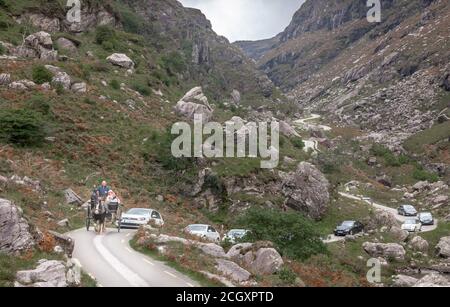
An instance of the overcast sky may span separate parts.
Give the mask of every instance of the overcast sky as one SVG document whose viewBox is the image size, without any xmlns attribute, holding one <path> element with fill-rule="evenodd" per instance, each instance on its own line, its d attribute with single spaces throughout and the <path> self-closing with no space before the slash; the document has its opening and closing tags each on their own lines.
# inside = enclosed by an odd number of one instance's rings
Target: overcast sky
<svg viewBox="0 0 450 307">
<path fill-rule="evenodd" d="M 179 0 L 184 6 L 197 8 L 201 10 L 212 23 L 214 31 L 226 37 L 233 42 L 237 40 L 258 40 L 272 37 L 284 30 L 291 20 L 293 15 L 300 7 L 305 0 Z"/>
</svg>

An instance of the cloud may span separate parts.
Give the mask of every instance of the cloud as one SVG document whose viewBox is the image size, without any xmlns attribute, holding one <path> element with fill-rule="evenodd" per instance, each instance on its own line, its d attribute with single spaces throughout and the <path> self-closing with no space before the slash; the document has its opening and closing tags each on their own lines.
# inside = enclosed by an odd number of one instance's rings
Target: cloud
<svg viewBox="0 0 450 307">
<path fill-rule="evenodd" d="M 284 30 L 291 20 L 294 13 L 298 10 L 305 0 L 179 0 L 184 6 L 197 8 L 201 10 L 207 17 L 212 22 L 213 28 L 217 33 L 226 37 L 231 41 L 242 40 L 258 40 L 272 37 Z"/>
</svg>

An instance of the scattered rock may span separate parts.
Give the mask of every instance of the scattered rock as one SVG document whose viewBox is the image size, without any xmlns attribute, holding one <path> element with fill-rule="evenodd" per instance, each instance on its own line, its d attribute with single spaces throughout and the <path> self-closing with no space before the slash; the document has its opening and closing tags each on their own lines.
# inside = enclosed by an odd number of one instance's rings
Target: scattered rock
<svg viewBox="0 0 450 307">
<path fill-rule="evenodd" d="M 288 123 L 285 121 L 280 121 L 279 124 L 279 130 L 281 134 L 289 138 L 294 136 L 296 137 L 300 137 L 300 136 L 296 130 Z"/>
<path fill-rule="evenodd" d="M 393 286 L 396 287 L 413 287 L 418 281 L 418 279 L 416 278 L 405 275 L 398 275 L 393 278 L 394 280 Z"/>
<path fill-rule="evenodd" d="M 450 287 L 450 283 L 447 278 L 442 275 L 436 273 L 432 273 L 432 274 L 427 275 L 419 280 L 414 286 L 415 287 Z"/>
<path fill-rule="evenodd" d="M 296 210 L 304 212 L 308 216 L 316 220 L 320 220 L 327 211 L 329 200 L 329 182 L 321 172 L 313 165 L 307 162 L 301 162 L 296 171 L 288 174 L 282 179 L 282 192 L 285 197 L 287 197 L 286 205 Z"/>
<path fill-rule="evenodd" d="M 0 251 L 10 254 L 17 254 L 32 249 L 35 245 L 33 237 L 29 231 L 30 227 L 27 222 L 22 216 L 22 210 L 18 207 L 8 200 L 0 198 Z"/>
<path fill-rule="evenodd" d="M 240 243 L 242 244 L 237 244 L 231 247 L 229 251 L 227 253 L 227 257 L 231 258 L 232 259 L 239 259 L 243 257 L 247 251 L 251 249 L 253 245 L 252 243 Z"/>
<path fill-rule="evenodd" d="M 427 181 L 421 181 L 419 182 L 418 182 L 412 187 L 414 191 L 421 192 L 426 191 L 424 190 L 429 190 L 431 186 L 429 182 Z"/>
<path fill-rule="evenodd" d="M 217 265 L 216 268 L 220 273 L 229 278 L 233 281 L 238 283 L 246 281 L 250 279 L 251 275 L 250 273 L 235 263 L 231 261 L 222 259 L 217 259 L 216 261 Z"/>
<path fill-rule="evenodd" d="M 69 90 L 71 86 L 72 80 L 71 82 L 71 77 L 65 72 L 60 71 L 54 76 L 52 80 L 52 84 L 57 85 L 61 85 L 65 90 Z"/>
<path fill-rule="evenodd" d="M 363 244 L 363 248 L 371 257 L 381 257 L 393 259 L 400 261 L 403 261 L 405 258 L 405 253 L 406 255 L 405 249 L 401 245 L 394 243 L 382 244 L 384 243 L 374 243 L 366 242 Z"/>
<path fill-rule="evenodd" d="M 83 201 L 81 197 L 76 194 L 71 188 L 64 190 L 64 194 L 66 201 L 67 204 L 74 205 L 82 205 L 83 203 Z"/>
<path fill-rule="evenodd" d="M 198 243 L 197 245 L 205 254 L 218 258 L 226 258 L 227 256 L 223 248 L 220 246 L 216 244 L 212 243 Z"/>
<path fill-rule="evenodd" d="M 234 89 L 231 94 L 231 97 L 234 104 L 239 104 L 241 100 L 241 95 L 239 91 L 235 89 Z"/>
<path fill-rule="evenodd" d="M 177 104 L 175 107 L 175 112 L 180 115 L 185 117 L 193 121 L 195 114 L 202 115 L 202 119 L 204 123 L 208 122 L 211 120 L 213 113 L 213 108 L 209 105 L 207 97 L 205 96 L 201 87 L 195 87 L 188 92 Z"/>
<path fill-rule="evenodd" d="M 450 258 L 450 236 L 446 237 L 441 238 L 437 246 L 436 245 L 436 249 L 438 256 L 445 258 Z"/>
<path fill-rule="evenodd" d="M 411 248 L 415 251 L 422 252 L 427 252 L 429 249 L 429 244 L 426 240 L 419 236 L 417 236 L 413 238 L 410 243 Z"/>
<path fill-rule="evenodd" d="M 68 269 L 66 274 L 66 278 L 67 282 L 70 286 L 74 286 L 76 287 L 81 285 L 81 269 L 82 267 L 80 262 L 76 259 L 69 259 L 66 264 L 66 266 Z"/>
<path fill-rule="evenodd" d="M 279 253 L 273 248 L 260 248 L 256 253 L 252 251 L 247 252 L 244 257 L 244 261 L 249 268 L 257 275 L 271 275 L 279 271 L 284 263 L 284 262 Z"/>
<path fill-rule="evenodd" d="M 80 83 L 75 83 L 71 86 L 71 90 L 76 93 L 86 93 L 87 91 L 87 84 L 84 82 L 78 82 Z"/>
<path fill-rule="evenodd" d="M 409 235 L 409 234 L 407 231 L 403 230 L 400 228 L 396 226 L 392 227 L 391 226 L 390 233 L 395 239 L 396 239 L 401 242 L 405 242 Z"/>
<path fill-rule="evenodd" d="M 73 52 L 77 51 L 77 47 L 75 43 L 71 40 L 68 39 L 64 37 L 61 37 L 56 40 L 56 43 L 58 47 L 58 48 L 67 50 L 71 52 Z"/>
<path fill-rule="evenodd" d="M 75 245 L 75 241 L 71 238 L 65 235 L 60 234 L 54 231 L 49 231 L 48 233 L 52 236 L 56 243 L 57 244 L 62 248 L 66 255 L 70 258 L 72 258 L 73 253 Z"/>
<path fill-rule="evenodd" d="M 433 199 L 433 204 L 437 205 L 438 204 L 443 204 L 448 203 L 449 199 L 449 197 L 445 195 L 440 195 Z"/>
<path fill-rule="evenodd" d="M 112 64 L 123 68 L 130 69 L 134 68 L 134 62 L 125 54 L 119 53 L 115 53 L 111 55 L 106 59 Z"/>
<path fill-rule="evenodd" d="M 39 261 L 39 264 L 37 268 L 33 270 L 21 271 L 17 272 L 16 277 L 17 282 L 16 286 L 37 287 L 67 287 L 66 271 L 66 267 L 62 261 L 51 260 L 49 261 L 44 259 Z"/>
<path fill-rule="evenodd" d="M 69 221 L 68 219 L 64 219 L 62 220 L 57 223 L 58 226 L 65 227 L 69 227 L 70 223 L 69 225 Z"/>
<path fill-rule="evenodd" d="M 6 73 L 2 73 L 1 75 L 0 73 L 0 85 L 5 86 L 5 85 L 9 85 L 11 82 L 11 75 Z"/>
</svg>

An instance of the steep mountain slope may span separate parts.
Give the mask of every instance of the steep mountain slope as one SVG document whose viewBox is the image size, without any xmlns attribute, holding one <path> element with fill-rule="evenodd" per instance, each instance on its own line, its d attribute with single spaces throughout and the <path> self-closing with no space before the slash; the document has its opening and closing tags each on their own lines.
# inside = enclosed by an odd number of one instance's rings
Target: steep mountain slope
<svg viewBox="0 0 450 307">
<path fill-rule="evenodd" d="M 266 76 L 257 70 L 252 62 L 237 48 L 231 44 L 226 38 L 218 36 L 211 28 L 211 24 L 199 10 L 185 8 L 176 0 L 163 1 L 159 0 L 148 0 L 100 1 L 92 0 L 83 2 L 81 8 L 84 16 L 81 23 L 67 23 L 65 12 L 64 1 L 55 1 L 32 1 L 9 4 L 12 17 L 23 25 L 30 23 L 35 27 L 51 33 L 64 32 L 75 34 L 87 32 L 97 25 L 109 25 L 122 29 L 127 32 L 142 35 L 146 38 L 155 51 L 171 59 L 176 66 L 172 74 L 185 84 L 185 89 L 198 83 L 203 84 L 204 89 L 215 99 L 228 98 L 231 92 L 235 89 L 243 93 L 243 100 L 248 96 L 264 98 L 273 95 L 273 86 Z M 160 64 L 156 61 L 147 63 L 151 68 L 156 68 Z"/>
<path fill-rule="evenodd" d="M 366 19 L 366 1 L 350 1 L 307 1 L 295 15 L 290 25 L 272 41 L 272 48 L 267 51 L 267 42 L 239 42 L 239 46 L 258 61 L 259 68 L 266 72 L 275 84 L 283 88 L 305 108 L 326 112 L 330 117 L 344 124 L 358 126 L 369 132 L 378 132 L 370 136 L 398 150 L 398 145 L 417 132 L 430 128 L 446 110 L 449 102 L 448 87 L 443 86 L 448 75 L 450 56 L 449 18 L 450 6 L 448 1 L 382 1 L 382 23 L 369 23 Z"/>
</svg>

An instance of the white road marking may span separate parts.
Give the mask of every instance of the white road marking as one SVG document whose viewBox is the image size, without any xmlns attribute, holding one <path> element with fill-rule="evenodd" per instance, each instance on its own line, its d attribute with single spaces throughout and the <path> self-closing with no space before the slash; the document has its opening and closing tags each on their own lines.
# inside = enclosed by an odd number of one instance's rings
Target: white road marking
<svg viewBox="0 0 450 307">
<path fill-rule="evenodd" d="M 171 276 L 175 278 L 179 278 L 177 276 L 167 271 L 164 271 L 164 273 L 169 274 L 167 275 Z"/>
<path fill-rule="evenodd" d="M 95 278 L 93 274 L 92 273 L 88 273 L 89 277 L 94 280 L 95 280 Z"/>
<path fill-rule="evenodd" d="M 188 283 L 186 284 L 190 287 L 194 287 L 195 286 L 190 283 Z"/>
<path fill-rule="evenodd" d="M 142 258 L 143 261 L 153 266 L 155 265 L 155 264 L 148 260 L 144 258 Z"/>
<path fill-rule="evenodd" d="M 125 249 L 130 253 L 133 253 L 133 251 L 129 248 L 126 247 Z"/>
<path fill-rule="evenodd" d="M 125 236 L 128 237 L 132 236 L 131 235 L 131 233 L 129 233 Z"/>
<path fill-rule="evenodd" d="M 94 240 L 94 245 L 97 250 L 100 254 L 111 266 L 118 273 L 132 286 L 139 287 L 147 287 L 149 286 L 147 282 L 122 263 L 102 245 L 102 236 L 97 236 Z"/>
</svg>

